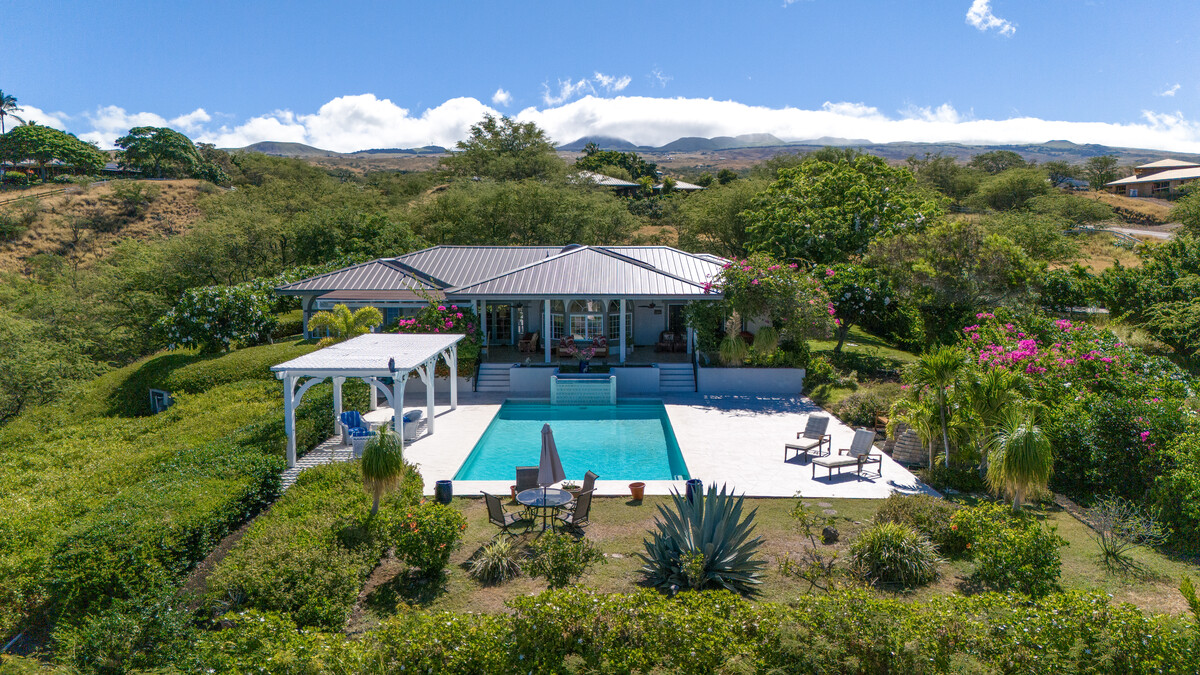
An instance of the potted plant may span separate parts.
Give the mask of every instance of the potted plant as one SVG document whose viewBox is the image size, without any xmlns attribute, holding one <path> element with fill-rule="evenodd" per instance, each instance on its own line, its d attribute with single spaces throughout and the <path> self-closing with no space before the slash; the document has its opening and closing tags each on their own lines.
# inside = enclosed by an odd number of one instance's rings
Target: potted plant
<svg viewBox="0 0 1200 675">
<path fill-rule="evenodd" d="M 632 499 L 636 501 L 641 501 L 644 496 L 645 482 L 634 482 L 629 484 L 629 486 L 631 493 Z"/>
<path fill-rule="evenodd" d="M 596 350 L 594 344 L 592 344 L 577 350 L 580 361 L 579 362 L 579 373 L 585 373 L 589 372 L 590 364 L 590 359 L 594 357 Z"/>
<path fill-rule="evenodd" d="M 572 494 L 573 498 L 578 496 L 581 490 L 581 486 L 578 484 L 571 481 L 565 481 L 560 488 Z"/>
</svg>

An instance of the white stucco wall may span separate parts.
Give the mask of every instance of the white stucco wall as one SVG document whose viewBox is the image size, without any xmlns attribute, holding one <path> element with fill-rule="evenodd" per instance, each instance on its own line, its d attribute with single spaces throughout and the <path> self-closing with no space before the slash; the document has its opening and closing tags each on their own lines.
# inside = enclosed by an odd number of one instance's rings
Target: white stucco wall
<svg viewBox="0 0 1200 675">
<path fill-rule="evenodd" d="M 799 396 L 802 392 L 805 373 L 805 369 L 765 368 L 699 368 L 698 391 L 702 393 L 794 395 Z"/>
</svg>

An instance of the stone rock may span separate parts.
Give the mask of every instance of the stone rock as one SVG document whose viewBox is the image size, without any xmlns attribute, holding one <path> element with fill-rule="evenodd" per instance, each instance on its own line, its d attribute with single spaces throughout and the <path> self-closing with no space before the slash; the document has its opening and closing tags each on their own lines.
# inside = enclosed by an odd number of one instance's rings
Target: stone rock
<svg viewBox="0 0 1200 675">
<path fill-rule="evenodd" d="M 823 509 L 823 514 L 827 516 L 835 516 L 837 515 L 837 511 L 833 509 Z"/>
<path fill-rule="evenodd" d="M 822 508 L 832 508 L 832 504 L 827 502 L 818 502 L 817 505 Z"/>
<path fill-rule="evenodd" d="M 822 531 L 822 540 L 824 544 L 829 545 L 837 542 L 840 535 L 837 529 L 831 526 L 827 526 Z"/>
</svg>

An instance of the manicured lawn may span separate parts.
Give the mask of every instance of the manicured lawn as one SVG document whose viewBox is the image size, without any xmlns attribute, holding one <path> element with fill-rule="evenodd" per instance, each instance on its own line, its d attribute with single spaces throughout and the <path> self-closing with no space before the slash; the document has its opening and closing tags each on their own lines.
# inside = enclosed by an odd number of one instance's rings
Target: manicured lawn
<svg viewBox="0 0 1200 675">
<path fill-rule="evenodd" d="M 860 327 L 852 326 L 843 346 L 843 353 L 859 353 L 893 360 L 902 365 L 917 361 L 917 355 L 894 346 L 882 339 L 867 332 Z M 831 354 L 837 343 L 836 340 L 811 340 L 809 344 L 812 354 Z"/>
<path fill-rule="evenodd" d="M 469 520 L 462 548 L 453 555 L 444 583 L 434 588 L 408 579 L 401 564 L 389 558 L 371 576 L 350 626 L 352 632 L 370 628 L 381 618 L 410 607 L 461 612 L 504 612 L 506 600 L 545 591 L 545 581 L 523 577 L 495 586 L 483 586 L 469 577 L 463 564 L 499 531 L 488 523 L 482 499 L 456 498 L 453 503 Z M 1056 508 L 1050 511 L 1039 511 L 1071 544 L 1062 550 L 1064 587 L 1109 592 L 1117 601 L 1130 602 L 1147 611 L 1179 613 L 1185 608 L 1176 589 L 1181 575 L 1188 574 L 1200 579 L 1200 566 L 1152 552 L 1138 551 L 1134 556 L 1145 568 L 1143 575 L 1124 575 L 1104 570 L 1085 526 L 1067 513 Z M 585 535 L 604 552 L 606 559 L 583 577 L 578 585 L 606 592 L 629 592 L 639 587 L 641 561 L 635 555 L 643 549 L 642 542 L 653 525 L 658 504 L 666 504 L 669 497 L 648 497 L 640 503 L 623 498 L 598 498 L 593 504 L 590 524 Z M 768 564 L 763 580 L 761 600 L 787 602 L 809 591 L 807 582 L 780 574 L 779 563 L 786 555 L 802 551 L 808 544 L 790 514 L 796 503 L 796 499 L 753 499 L 749 505 L 757 509 L 757 534 L 763 538 L 762 552 Z M 850 541 L 868 524 L 880 502 L 875 500 L 804 500 L 812 508 L 829 513 L 840 533 L 841 540 L 829 549 L 844 558 Z M 882 595 L 917 601 L 956 592 L 970 592 L 966 579 L 973 569 L 970 561 L 951 561 L 942 567 L 943 578 L 933 585 L 911 592 L 896 593 L 877 591 Z M 537 532 L 520 537 L 523 542 L 537 536 Z"/>
</svg>

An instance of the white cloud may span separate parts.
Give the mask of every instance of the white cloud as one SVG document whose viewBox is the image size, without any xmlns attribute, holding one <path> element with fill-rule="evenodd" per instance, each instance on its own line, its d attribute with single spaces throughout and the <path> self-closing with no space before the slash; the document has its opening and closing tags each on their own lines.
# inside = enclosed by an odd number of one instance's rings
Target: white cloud
<svg viewBox="0 0 1200 675">
<path fill-rule="evenodd" d="M 68 129 L 67 122 L 71 117 L 61 112 L 49 112 L 33 106 L 21 104 L 16 112 L 5 116 L 4 120 L 6 129 L 21 123 L 14 118 L 63 130 Z"/>
<path fill-rule="evenodd" d="M 1158 94 L 1159 96 L 1168 97 L 1174 97 L 1177 92 L 1181 89 L 1181 84 L 1176 83 Z"/>
<path fill-rule="evenodd" d="M 966 23 L 984 32 L 994 29 L 1004 36 L 1012 36 L 1016 31 L 1016 26 L 1009 21 L 997 17 L 992 11 L 990 4 L 991 0 L 974 0 L 966 13 Z"/>
<path fill-rule="evenodd" d="M 586 78 L 582 78 L 577 81 L 572 81 L 569 77 L 565 80 L 559 78 L 557 94 L 553 92 L 548 84 L 543 83 L 543 100 L 546 105 L 551 106 L 560 105 L 581 94 L 587 92 L 594 92 L 595 90 L 590 81 Z"/>
<path fill-rule="evenodd" d="M 497 89 L 491 98 L 492 104 L 500 106 L 508 106 L 512 100 L 512 93 L 502 88 Z"/>
<path fill-rule="evenodd" d="M 607 92 L 619 92 L 625 89 L 631 82 L 631 78 L 627 75 L 618 77 L 606 75 L 598 71 L 594 75 L 594 81 Z"/>
<path fill-rule="evenodd" d="M 1200 153 L 1200 124 L 1177 112 L 1144 111 L 1139 119 L 1127 123 L 1077 122 L 1021 117 L 979 120 L 947 103 L 928 107 L 912 105 L 891 114 L 863 102 L 828 101 L 816 109 L 756 107 L 727 99 L 633 96 L 601 97 L 589 92 L 581 98 L 554 105 L 527 108 L 516 114 L 518 120 L 538 123 L 556 142 L 569 142 L 586 135 L 618 136 L 640 145 L 661 145 L 683 136 L 707 137 L 767 132 L 787 141 L 832 137 L 885 142 L 1033 143 L 1061 139 L 1077 142 Z M 217 125 L 210 114 L 201 109 L 169 119 L 151 112 L 130 113 L 117 106 L 102 107 L 91 113 L 73 117 L 25 106 L 23 117 L 75 132 L 106 147 L 131 127 L 142 125 L 188 127 L 191 138 L 223 147 L 241 147 L 260 141 L 295 141 L 334 151 L 351 152 L 363 149 L 436 145 L 449 147 L 466 136 L 470 126 L 487 114 L 499 115 L 499 111 L 474 98 L 456 98 L 417 113 L 369 93 L 335 98 L 313 113 L 279 110 L 232 124 Z M 573 91 L 579 88 L 578 81 L 570 82 Z"/>
<path fill-rule="evenodd" d="M 655 86 L 659 86 L 665 88 L 669 82 L 673 77 L 663 73 L 659 68 L 655 68 L 648 76 L 652 87 Z"/>
</svg>

